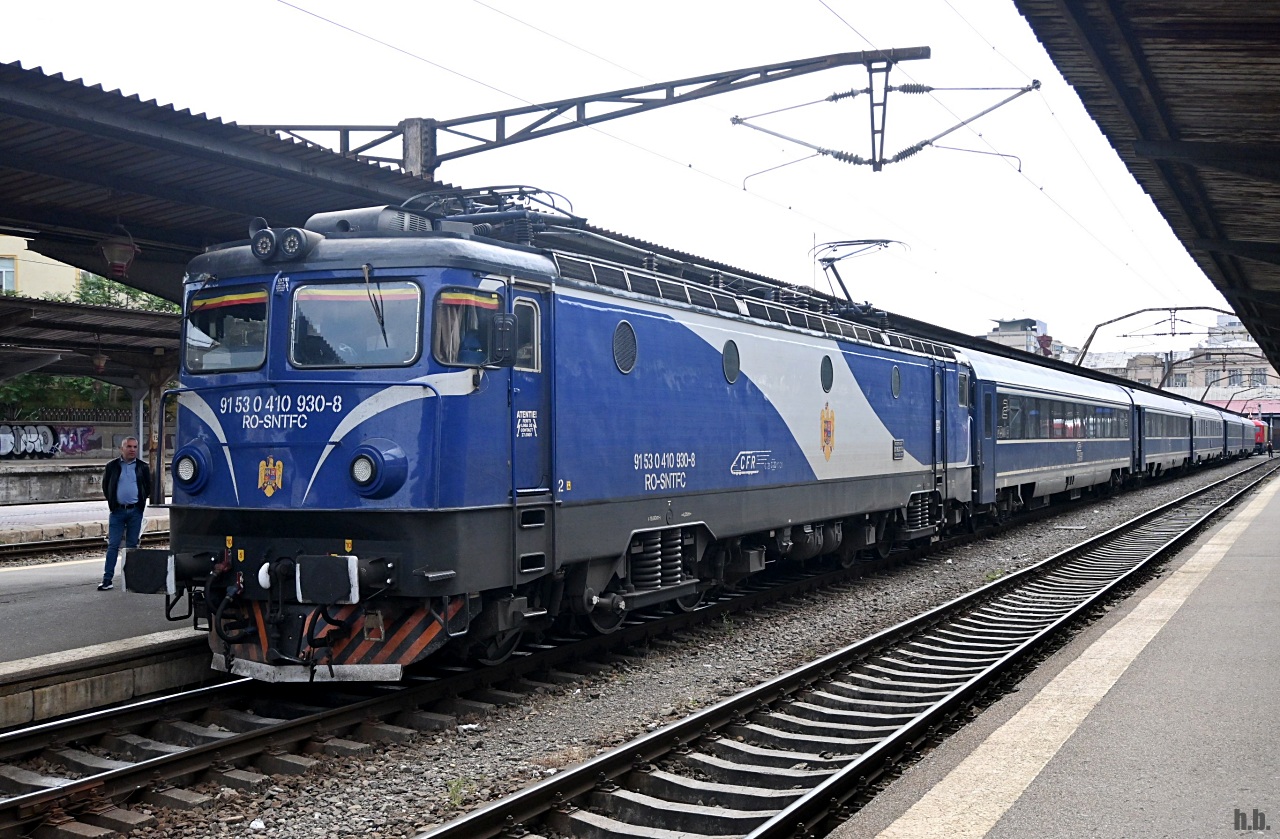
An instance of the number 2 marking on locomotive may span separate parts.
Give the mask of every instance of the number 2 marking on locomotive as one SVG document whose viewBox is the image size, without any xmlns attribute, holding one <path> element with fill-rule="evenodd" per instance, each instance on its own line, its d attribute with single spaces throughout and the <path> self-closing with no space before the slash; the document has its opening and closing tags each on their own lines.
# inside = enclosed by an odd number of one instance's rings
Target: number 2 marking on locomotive
<svg viewBox="0 0 1280 839">
<path fill-rule="evenodd" d="M 559 479 L 557 486 L 557 492 L 567 492 L 572 491 L 572 480 L 567 481 L 563 479 Z"/>
</svg>

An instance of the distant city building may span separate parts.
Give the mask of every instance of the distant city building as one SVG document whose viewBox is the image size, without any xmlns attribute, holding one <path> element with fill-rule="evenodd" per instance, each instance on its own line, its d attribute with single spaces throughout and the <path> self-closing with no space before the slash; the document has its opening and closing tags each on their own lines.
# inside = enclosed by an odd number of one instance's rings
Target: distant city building
<svg viewBox="0 0 1280 839">
<path fill-rule="evenodd" d="M 76 288 L 79 273 L 76 269 L 27 249 L 26 240 L 19 237 L 0 235 L 0 288 L 5 293 L 34 298 L 40 298 L 55 295 L 71 295 Z"/>
<path fill-rule="evenodd" d="M 1077 352 L 1075 348 L 1068 347 L 1050 336 L 1045 322 L 1029 318 L 1007 320 L 995 320 L 996 326 L 994 330 L 980 337 L 992 342 L 1008 347 L 1037 355 L 1059 359 L 1072 360 Z"/>
</svg>

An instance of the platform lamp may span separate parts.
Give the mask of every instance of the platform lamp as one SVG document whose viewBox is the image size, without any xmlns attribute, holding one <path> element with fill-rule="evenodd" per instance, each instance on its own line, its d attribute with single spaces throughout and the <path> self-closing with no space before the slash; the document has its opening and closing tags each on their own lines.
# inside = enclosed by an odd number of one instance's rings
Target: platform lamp
<svg viewBox="0 0 1280 839">
<path fill-rule="evenodd" d="M 98 340 L 98 346 L 96 354 L 91 359 L 93 367 L 95 373 L 100 374 L 104 372 L 106 365 L 110 358 L 103 352 L 101 347 L 100 336 L 95 336 Z"/>
<path fill-rule="evenodd" d="M 141 251 L 127 230 L 118 222 L 113 228 L 117 233 L 100 241 L 97 246 L 108 266 L 108 275 L 111 279 L 122 280 L 127 278 L 129 268 Z"/>
</svg>

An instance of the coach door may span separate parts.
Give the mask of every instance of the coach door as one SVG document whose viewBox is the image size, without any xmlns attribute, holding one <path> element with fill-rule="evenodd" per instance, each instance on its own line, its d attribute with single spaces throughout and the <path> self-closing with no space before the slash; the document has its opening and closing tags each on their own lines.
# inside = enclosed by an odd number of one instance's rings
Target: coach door
<svg viewBox="0 0 1280 839">
<path fill-rule="evenodd" d="M 935 488 L 944 499 L 947 495 L 947 446 L 946 431 L 947 427 L 946 368 L 942 362 L 934 361 L 933 365 L 934 391 L 934 440 L 933 451 Z"/>
<path fill-rule="evenodd" d="M 997 410 L 997 397 L 994 383 L 986 382 L 976 382 L 974 388 L 975 393 L 974 406 L 975 421 L 973 425 L 974 449 L 973 465 L 977 471 L 975 485 L 977 496 L 974 500 L 979 504 L 989 504 L 995 502 L 996 464 L 996 432 L 999 416 Z"/>
</svg>

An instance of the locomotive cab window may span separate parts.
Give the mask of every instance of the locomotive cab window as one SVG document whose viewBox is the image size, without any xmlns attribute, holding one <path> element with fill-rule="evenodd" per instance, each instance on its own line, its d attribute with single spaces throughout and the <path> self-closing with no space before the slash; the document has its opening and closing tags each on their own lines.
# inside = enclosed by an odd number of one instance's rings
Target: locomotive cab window
<svg viewBox="0 0 1280 839">
<path fill-rule="evenodd" d="M 262 287 L 203 289 L 189 299 L 184 335 L 184 359 L 187 370 L 193 373 L 209 373 L 250 370 L 260 367 L 265 359 L 266 345 L 267 291 Z"/>
<path fill-rule="evenodd" d="M 516 300 L 513 307 L 516 320 L 516 348 L 514 365 L 516 369 L 536 372 L 540 370 L 540 340 L 538 306 L 533 300 Z"/>
<path fill-rule="evenodd" d="M 411 365 L 418 357 L 420 348 L 421 291 L 416 284 L 406 281 L 302 285 L 294 292 L 290 344 L 290 361 L 297 367 L 391 367 Z"/>
<path fill-rule="evenodd" d="M 441 364 L 476 367 L 488 365 L 491 357 L 494 316 L 502 311 L 502 298 L 498 293 L 466 288 L 446 288 L 437 296 L 433 324 L 433 350 L 436 358 Z M 517 364 L 523 367 L 523 362 L 517 360 Z"/>
</svg>

